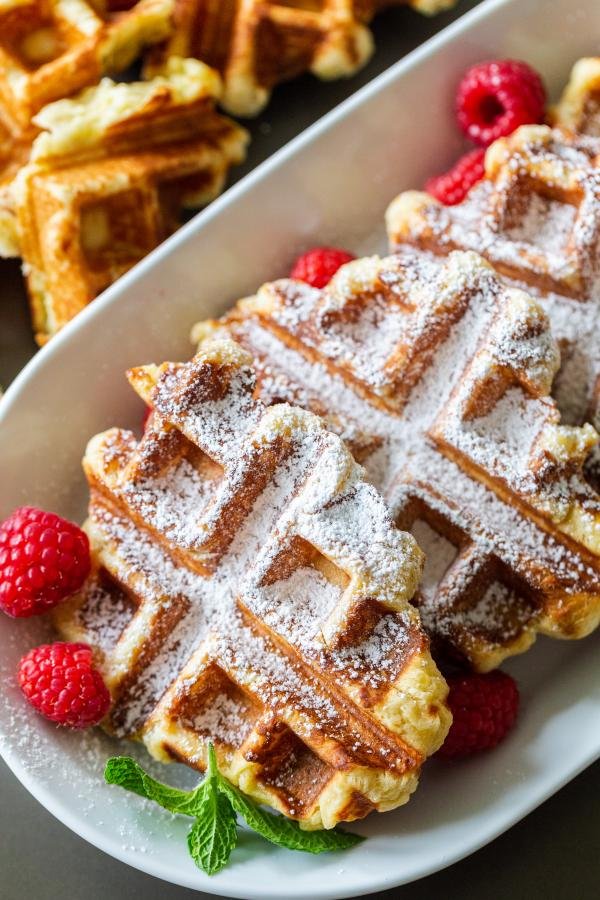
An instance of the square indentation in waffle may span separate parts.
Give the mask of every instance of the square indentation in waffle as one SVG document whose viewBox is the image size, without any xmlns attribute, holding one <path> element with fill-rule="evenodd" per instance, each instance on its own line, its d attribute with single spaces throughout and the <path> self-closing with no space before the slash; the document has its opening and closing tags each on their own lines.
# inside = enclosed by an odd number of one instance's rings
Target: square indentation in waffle
<svg viewBox="0 0 600 900">
<path fill-rule="evenodd" d="M 204 739 L 236 750 L 240 748 L 254 728 L 257 721 L 263 713 L 263 709 L 219 668 L 217 664 L 211 664 L 204 671 L 199 679 L 192 685 L 187 693 L 183 693 L 177 699 L 171 711 L 172 716 L 180 720 L 183 726 L 196 732 Z"/>
<path fill-rule="evenodd" d="M 128 269 L 154 248 L 162 236 L 157 232 L 155 199 L 140 190 L 132 189 L 111 195 L 101 200 L 95 200 L 82 205 L 80 215 L 80 240 L 86 262 L 90 269 L 100 274 L 100 283 L 111 284 L 114 269 Z"/>
<path fill-rule="evenodd" d="M 348 575 L 303 539 L 295 537 L 280 552 L 251 597 L 243 598 L 251 611 L 257 614 L 291 644 L 303 649 L 323 645 L 322 625 L 339 605 L 349 581 Z"/>
<path fill-rule="evenodd" d="M 564 426 L 549 393 L 559 357 L 542 307 L 522 291 L 508 286 L 474 253 L 453 253 L 445 260 L 407 247 L 391 258 L 359 260 L 342 268 L 323 292 L 286 279 L 266 286 L 219 322 L 201 323 L 194 331 L 201 342 L 212 334 L 230 333 L 261 362 L 257 391 L 268 403 L 273 395 L 292 396 L 310 408 L 322 405 L 330 422 L 357 423 L 372 440 L 361 458 L 370 479 L 385 495 L 401 528 L 417 527 L 432 546 L 432 560 L 424 571 L 429 598 L 427 622 L 431 635 L 448 637 L 446 623 L 452 618 L 453 650 L 483 670 L 529 645 L 536 631 L 573 636 L 591 631 L 600 617 L 600 499 L 582 469 L 598 438 L 593 429 Z M 488 639 L 480 638 L 482 609 L 493 604 L 486 592 L 496 582 L 504 585 L 501 622 L 488 621 Z M 371 330 L 367 344 L 382 332 L 384 353 L 357 361 L 356 328 Z M 461 589 L 447 589 L 460 576 Z M 487 573 L 474 579 L 474 569 Z M 462 618 L 460 638 L 456 620 Z"/>
<path fill-rule="evenodd" d="M 429 525 L 425 519 L 417 519 L 409 529 L 426 555 L 426 560 L 420 587 L 420 591 L 426 598 L 435 596 L 438 588 L 445 574 L 456 558 L 459 551 L 455 544 L 442 533 L 437 531 Z"/>
<path fill-rule="evenodd" d="M 305 810 L 311 808 L 335 775 L 335 769 L 320 758 L 289 728 L 280 723 L 274 723 L 272 727 L 265 721 L 264 733 L 248 751 L 248 756 L 261 767 L 259 782 L 267 790 L 276 794 L 284 806 L 289 809 L 291 815 L 299 815 Z M 364 801 L 364 811 L 351 809 L 345 811 L 352 818 L 359 818 L 371 811 L 371 805 Z"/>
<path fill-rule="evenodd" d="M 72 640 L 77 640 L 83 636 L 89 637 L 102 653 L 108 653 L 112 651 L 135 615 L 139 601 L 128 589 L 113 578 L 106 568 L 102 567 L 88 580 L 83 597 L 77 602 L 75 616 L 67 606 L 58 614 L 70 623 Z"/>
<path fill-rule="evenodd" d="M 214 342 L 189 363 L 142 367 L 129 372 L 131 383 L 153 410 L 141 440 L 116 428 L 91 440 L 84 463 L 91 490 L 89 530 L 96 564 L 138 601 L 136 610 L 112 648 L 98 643 L 87 591 L 56 618 L 63 635 L 72 634 L 84 608 L 88 638 L 95 646 L 114 699 L 107 725 L 118 734 L 141 737 L 154 754 L 204 768 L 208 739 L 215 743 L 221 769 L 248 793 L 314 825 L 325 825 L 403 803 L 414 787 L 422 758 L 439 745 L 447 726 L 444 685 L 429 655 L 428 644 L 408 599 L 417 587 L 421 557 L 412 537 L 395 529 L 381 498 L 367 483 L 343 443 L 312 414 L 284 405 L 267 407 L 254 397 L 256 383 L 250 357 L 232 342 Z"/>
<path fill-rule="evenodd" d="M 114 13 L 86 0 L 7 0 L 0 11 L 0 98 L 12 117 L 24 127 L 29 127 L 32 118 L 45 104 L 69 96 L 84 87 L 96 83 L 104 73 L 121 71 L 132 63 L 142 46 L 165 38 L 170 29 L 171 4 L 166 0 L 143 0 L 130 4 L 127 10 Z"/>
<path fill-rule="evenodd" d="M 49 2 L 30 2 L 17 4 L 5 11 L 1 19 L 0 44 L 3 53 L 13 61 L 14 65 L 28 72 L 32 72 L 62 55 L 84 38 L 84 32 L 77 29 L 76 25 L 60 15 L 60 5 Z"/>
<path fill-rule="evenodd" d="M 102 34 L 103 22 L 92 6 L 83 0 L 77 0 L 71 5 L 50 0 L 30 0 L 30 2 L 9 2 L 0 12 L 0 97 L 14 119 L 28 127 L 32 116 L 45 103 L 68 94 L 96 80 L 102 74 L 96 46 Z"/>
<path fill-rule="evenodd" d="M 532 252 L 538 252 L 548 269 L 554 257 L 558 257 L 564 265 L 568 265 L 573 231 L 576 225 L 580 196 L 563 193 L 559 190 L 550 190 L 543 184 L 536 185 L 527 178 L 516 179 L 498 211 L 498 232 L 516 243 L 529 245 Z"/>
<path fill-rule="evenodd" d="M 430 629 L 435 639 L 437 651 L 454 657 L 492 660 L 501 647 L 510 647 L 514 653 L 527 649 L 533 637 L 529 627 L 540 612 L 525 583 L 515 586 L 514 577 L 498 557 L 494 556 L 485 544 L 472 541 L 469 536 L 456 527 L 456 523 L 415 496 L 402 511 L 397 523 L 411 532 L 426 555 L 425 567 L 416 600 L 425 627 Z"/>
</svg>

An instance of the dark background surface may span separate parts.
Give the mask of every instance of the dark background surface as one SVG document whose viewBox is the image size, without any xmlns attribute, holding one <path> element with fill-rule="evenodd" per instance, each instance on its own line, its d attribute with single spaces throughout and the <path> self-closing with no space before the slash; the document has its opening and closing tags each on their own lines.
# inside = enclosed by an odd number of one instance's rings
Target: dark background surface
<svg viewBox="0 0 600 900">
<path fill-rule="evenodd" d="M 468 898 L 499 900 L 594 900 L 600 896 L 600 803 L 600 764 L 596 764 L 502 837 L 464 861 L 419 882 L 371 897 L 382 898 L 401 897 L 405 900 L 464 900 Z M 105 900 L 126 900 L 137 895 L 145 900 L 183 900 L 208 896 L 168 885 L 125 866 L 87 844 L 52 817 L 18 783 L 4 764 L 0 761 L 0 900 Z M 378 18 L 374 26 L 379 51 L 368 67 L 351 80 L 323 85 L 308 77 L 278 89 L 265 115 L 249 125 L 254 137 L 247 163 L 234 173 L 238 178 L 370 79 L 477 3 L 473 0 L 462 0 L 454 11 L 429 21 L 406 9 L 392 10 Z M 34 351 L 17 263 L 0 262 L 0 382 L 5 388 Z"/>
</svg>

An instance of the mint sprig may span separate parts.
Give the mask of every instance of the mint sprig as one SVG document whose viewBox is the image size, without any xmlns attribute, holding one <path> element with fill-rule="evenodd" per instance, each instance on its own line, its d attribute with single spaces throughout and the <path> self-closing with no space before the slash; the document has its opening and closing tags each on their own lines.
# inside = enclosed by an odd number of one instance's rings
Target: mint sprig
<svg viewBox="0 0 600 900">
<path fill-rule="evenodd" d="M 207 777 L 193 793 L 196 820 L 188 835 L 188 845 L 189 851 L 196 864 L 210 875 L 219 871 L 226 865 L 238 839 L 236 815 L 226 796 L 218 790 L 219 776 L 214 750 L 211 745 L 209 752 L 209 763 Z"/>
<path fill-rule="evenodd" d="M 183 791 L 164 784 L 150 777 L 138 763 L 129 757 L 113 757 L 108 760 L 105 769 L 105 780 L 153 801 L 173 813 L 191 816 L 196 819 L 188 835 L 188 848 L 196 864 L 209 875 L 215 874 L 226 865 L 238 841 L 236 813 L 242 817 L 250 828 L 272 843 L 288 849 L 316 854 L 349 848 L 364 840 L 360 835 L 335 830 L 319 831 L 302 831 L 296 822 L 269 812 L 252 801 L 218 771 L 216 756 L 213 745 L 208 743 L 208 768 L 204 780 L 192 791 Z"/>
</svg>

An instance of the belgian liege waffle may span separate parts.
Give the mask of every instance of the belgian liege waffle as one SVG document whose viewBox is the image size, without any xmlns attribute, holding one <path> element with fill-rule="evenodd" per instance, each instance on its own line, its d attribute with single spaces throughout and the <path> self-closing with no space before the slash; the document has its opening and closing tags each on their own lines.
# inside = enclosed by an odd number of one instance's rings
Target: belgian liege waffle
<svg viewBox="0 0 600 900">
<path fill-rule="evenodd" d="M 92 439 L 83 461 L 91 492 L 88 528 L 96 568 L 80 596 L 58 611 L 58 627 L 68 639 L 85 640 L 95 648 L 114 700 L 107 727 L 118 734 L 140 737 L 155 756 L 204 768 L 208 739 L 215 743 L 220 769 L 250 795 L 301 821 L 308 828 L 328 826 L 401 805 L 415 788 L 422 760 L 442 743 L 449 725 L 445 683 L 429 654 L 429 643 L 409 602 L 421 573 L 422 555 L 411 536 L 396 529 L 379 494 L 369 485 L 342 441 L 309 412 L 286 405 L 267 406 L 254 398 L 255 380 L 250 357 L 234 342 L 218 341 L 206 346 L 190 363 L 140 367 L 129 372 L 131 385 L 154 410 L 139 443 L 131 432 L 113 429 Z"/>
<path fill-rule="evenodd" d="M 560 126 L 571 131 L 600 138 L 600 58 L 583 58 L 578 61 L 573 68 L 569 81 L 558 104 L 551 111 L 550 117 L 553 124 Z"/>
<path fill-rule="evenodd" d="M 551 130 L 544 126 L 526 126 L 492 145 L 486 154 L 486 178 L 469 193 L 463 204 L 445 208 L 427 194 L 411 191 L 400 195 L 390 206 L 387 216 L 391 248 L 410 244 L 442 256 L 454 249 L 476 249 L 505 277 L 522 284 L 542 302 L 551 319 L 553 332 L 561 348 L 562 365 L 552 390 L 565 421 L 575 425 L 587 420 L 600 429 L 600 141 Z M 595 454 L 588 463 L 590 478 L 600 484 Z"/>
<path fill-rule="evenodd" d="M 175 0 L 174 29 L 168 40 L 150 53 L 148 72 L 170 55 L 194 56 L 219 70 L 224 80 L 223 106 L 231 113 L 244 116 L 256 114 L 267 103 L 271 90 L 277 83 L 307 71 L 325 79 L 351 75 L 370 57 L 373 47 L 372 35 L 366 25 L 381 8 L 400 4 L 406 0 L 274 0 L 245 0 L 244 4 L 233 0 Z M 411 6 L 432 14 L 453 5 L 456 0 L 413 0 Z"/>
<path fill-rule="evenodd" d="M 103 4 L 86 0 L 4 0 L 0 8 L 0 105 L 12 119 L 27 128 L 33 115 L 47 103 L 62 98 L 98 81 L 103 74 L 119 72 L 128 67 L 145 45 L 165 38 L 169 32 L 173 0 L 143 0 L 129 5 L 128 9 L 116 12 L 102 11 Z"/>
<path fill-rule="evenodd" d="M 563 426 L 549 391 L 560 359 L 543 310 L 529 295 L 502 282 L 478 254 L 456 252 L 441 261 L 409 248 L 387 259 L 371 258 L 344 265 L 323 292 L 289 279 L 267 285 L 222 320 L 202 323 L 195 328 L 195 340 L 230 334 L 258 360 L 258 395 L 267 402 L 287 400 L 324 415 L 330 428 L 337 430 L 366 468 L 367 475 L 387 499 L 399 527 L 411 530 L 428 557 L 417 602 L 425 625 L 435 639 L 438 651 L 465 660 L 480 670 L 488 670 L 510 655 L 527 649 L 538 632 L 560 637 L 582 637 L 600 620 L 600 499 L 582 475 L 582 462 L 598 437 L 593 428 Z"/>
<path fill-rule="evenodd" d="M 218 75 L 198 61 L 170 59 L 162 75 L 149 82 L 116 84 L 108 79 L 69 100 L 61 100 L 44 108 L 34 121 L 44 130 L 35 140 L 30 163 L 19 172 L 11 188 L 17 217 L 17 243 L 24 265 L 37 340 L 42 344 L 103 290 L 178 227 L 182 208 L 196 208 L 219 194 L 230 166 L 244 159 L 247 132 L 215 111 L 214 104 L 220 85 Z"/>
</svg>

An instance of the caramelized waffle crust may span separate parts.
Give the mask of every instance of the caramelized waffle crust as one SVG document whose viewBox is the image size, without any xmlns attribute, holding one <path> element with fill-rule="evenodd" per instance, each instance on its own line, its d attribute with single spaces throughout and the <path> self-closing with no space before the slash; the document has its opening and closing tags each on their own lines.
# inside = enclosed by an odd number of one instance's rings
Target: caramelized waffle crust
<svg viewBox="0 0 600 900">
<path fill-rule="evenodd" d="M 221 770 L 247 793 L 297 819 L 307 828 L 324 827 L 403 804 L 416 786 L 422 761 L 442 743 L 449 725 L 445 683 L 429 655 L 429 644 L 410 601 L 421 573 L 422 555 L 412 537 L 395 529 L 384 504 L 342 442 L 311 413 L 282 404 L 268 407 L 254 398 L 255 377 L 250 358 L 238 345 L 226 341 L 209 344 L 190 363 L 143 367 L 129 372 L 130 383 L 153 410 L 141 442 L 130 432 L 113 429 L 91 440 L 83 461 L 91 492 L 88 524 L 95 569 L 80 596 L 57 612 L 58 628 L 67 639 L 84 640 L 94 646 L 114 701 L 106 726 L 117 734 L 141 738 L 156 757 L 205 768 L 207 740 L 214 741 Z"/>
<path fill-rule="evenodd" d="M 12 187 L 17 224 L 16 251 L 22 256 L 38 343 L 44 343 L 107 287 L 179 226 L 182 208 L 197 208 L 215 197 L 223 187 L 230 166 L 244 159 L 248 133 L 215 111 L 214 103 L 220 88 L 218 76 L 198 61 L 172 58 L 161 75 L 147 83 L 117 84 L 107 79 L 70 100 L 59 101 L 44 108 L 34 120 L 43 131 L 35 140 L 30 163 L 19 172 Z"/>
<path fill-rule="evenodd" d="M 486 671 L 531 645 L 537 632 L 564 638 L 582 637 L 594 628 L 600 619 L 600 498 L 581 472 L 583 462 L 598 437 L 592 426 L 563 426 L 549 391 L 560 359 L 543 310 L 528 294 L 502 282 L 478 254 L 454 252 L 444 261 L 409 248 L 387 259 L 364 259 L 344 266 L 323 291 L 288 279 L 263 286 L 256 297 L 241 302 L 224 320 L 201 323 L 195 329 L 195 340 L 229 334 L 253 355 L 258 369 L 257 395 L 266 403 L 293 402 L 323 416 L 366 468 L 367 477 L 384 494 L 400 528 L 412 530 L 428 559 L 417 600 L 424 623 L 440 651 Z"/>
<path fill-rule="evenodd" d="M 171 28 L 172 0 L 140 0 L 121 12 L 102 11 L 103 4 L 86 0 L 5 0 L 0 7 L 0 107 L 23 128 L 28 127 L 34 114 L 45 105 L 95 83 L 105 74 L 120 72 L 131 64 L 143 46 L 166 38 Z"/>
<path fill-rule="evenodd" d="M 243 4 L 233 0 L 175 0 L 174 29 L 168 40 L 149 54 L 148 69 L 149 73 L 172 54 L 196 57 L 219 70 L 224 80 L 223 106 L 231 115 L 254 116 L 266 105 L 273 87 L 280 82 L 310 70 L 320 78 L 329 79 L 351 75 L 367 61 L 373 51 L 373 38 L 366 25 L 379 10 L 406 2 L 423 12 L 431 14 L 453 6 L 455 0 L 327 0 L 247 0 Z"/>
<path fill-rule="evenodd" d="M 553 124 L 574 132 L 600 138 L 600 58 L 583 58 L 578 61 L 573 68 L 569 81 L 558 104 L 551 111 L 550 119 Z"/>
</svg>

